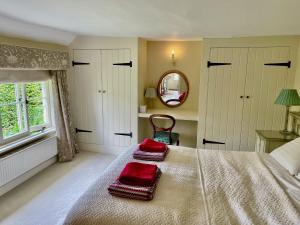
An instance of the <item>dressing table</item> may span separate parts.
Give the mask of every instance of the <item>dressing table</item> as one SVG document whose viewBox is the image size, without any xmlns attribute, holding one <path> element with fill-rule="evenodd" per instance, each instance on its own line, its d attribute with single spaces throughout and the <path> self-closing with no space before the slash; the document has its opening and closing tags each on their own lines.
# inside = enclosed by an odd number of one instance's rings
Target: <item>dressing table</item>
<svg viewBox="0 0 300 225">
<path fill-rule="evenodd" d="M 167 114 L 173 116 L 176 120 L 193 121 L 198 121 L 198 114 L 196 111 L 188 110 L 183 110 L 177 109 L 179 110 L 173 109 L 172 110 L 166 109 L 148 109 L 146 113 L 140 113 L 137 115 L 141 118 L 149 118 L 150 115 L 155 114 Z"/>
<path fill-rule="evenodd" d="M 180 145 L 190 147 L 196 147 L 197 137 L 197 131 L 198 113 L 193 107 L 181 106 L 185 103 L 189 96 L 189 84 L 187 79 L 184 73 L 180 71 L 176 70 L 170 70 L 164 73 L 163 73 L 158 82 L 156 90 L 157 92 L 157 97 L 160 101 L 161 105 L 157 102 L 156 107 L 148 108 L 146 112 L 142 112 L 138 113 L 139 121 L 139 141 L 143 140 L 143 138 L 152 136 L 152 129 L 150 125 L 149 119 L 150 115 L 155 114 L 162 114 L 169 115 L 175 118 L 176 122 L 174 129 L 174 131 L 180 134 Z M 160 118 L 159 120 L 161 124 L 165 123 L 164 118 Z"/>
</svg>

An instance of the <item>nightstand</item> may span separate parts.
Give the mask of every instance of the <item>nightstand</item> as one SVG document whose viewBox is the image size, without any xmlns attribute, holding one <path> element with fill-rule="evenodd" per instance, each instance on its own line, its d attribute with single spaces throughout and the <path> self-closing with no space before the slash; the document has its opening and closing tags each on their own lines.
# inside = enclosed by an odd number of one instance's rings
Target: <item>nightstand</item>
<svg viewBox="0 0 300 225">
<path fill-rule="evenodd" d="M 293 140 L 298 137 L 300 137 L 298 135 L 293 133 L 289 134 L 283 134 L 279 132 L 281 131 L 267 130 L 256 130 L 256 142 L 255 151 L 258 152 L 264 152 L 269 153 L 273 151 L 276 148 L 288 142 Z"/>
</svg>

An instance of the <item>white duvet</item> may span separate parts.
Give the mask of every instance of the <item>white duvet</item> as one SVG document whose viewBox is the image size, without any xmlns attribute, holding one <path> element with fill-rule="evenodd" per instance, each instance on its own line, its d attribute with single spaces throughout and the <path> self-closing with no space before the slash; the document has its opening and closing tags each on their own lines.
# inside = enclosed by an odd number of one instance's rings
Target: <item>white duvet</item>
<svg viewBox="0 0 300 225">
<path fill-rule="evenodd" d="M 147 162 L 157 164 L 163 171 L 153 200 L 148 202 L 120 198 L 111 196 L 107 191 L 107 187 L 118 175 L 126 163 L 133 160 L 131 156 L 134 148 L 121 155 L 88 190 L 76 203 L 65 220 L 65 225 L 144 225 L 157 224 L 162 225 L 231 224 L 300 224 L 300 213 L 294 203 L 278 183 L 259 155 L 255 153 L 228 152 L 199 150 L 180 147 L 172 147 L 164 162 Z"/>
</svg>

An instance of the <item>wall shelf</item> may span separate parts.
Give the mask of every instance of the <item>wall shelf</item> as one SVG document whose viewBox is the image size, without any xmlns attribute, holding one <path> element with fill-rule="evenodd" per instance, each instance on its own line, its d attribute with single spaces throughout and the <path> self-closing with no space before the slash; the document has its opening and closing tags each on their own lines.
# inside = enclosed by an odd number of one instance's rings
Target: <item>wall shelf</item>
<svg viewBox="0 0 300 225">
<path fill-rule="evenodd" d="M 193 121 L 197 122 L 198 120 L 198 112 L 196 111 L 188 110 L 184 110 L 166 109 L 148 109 L 146 113 L 140 113 L 139 112 L 138 117 L 143 118 L 150 118 L 148 117 L 152 114 L 167 114 L 172 116 L 177 120 Z"/>
</svg>

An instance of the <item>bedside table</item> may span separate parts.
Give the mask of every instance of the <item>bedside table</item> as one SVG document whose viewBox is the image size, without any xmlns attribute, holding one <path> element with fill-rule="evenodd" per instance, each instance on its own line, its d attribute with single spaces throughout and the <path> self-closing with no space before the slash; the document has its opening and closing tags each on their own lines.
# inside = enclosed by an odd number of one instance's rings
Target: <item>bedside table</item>
<svg viewBox="0 0 300 225">
<path fill-rule="evenodd" d="M 258 152 L 262 152 L 269 153 L 273 151 L 276 148 L 288 142 L 293 140 L 298 137 L 300 137 L 298 135 L 294 133 L 288 134 L 283 134 L 279 132 L 281 131 L 267 130 L 256 130 L 256 140 L 255 151 Z"/>
</svg>

